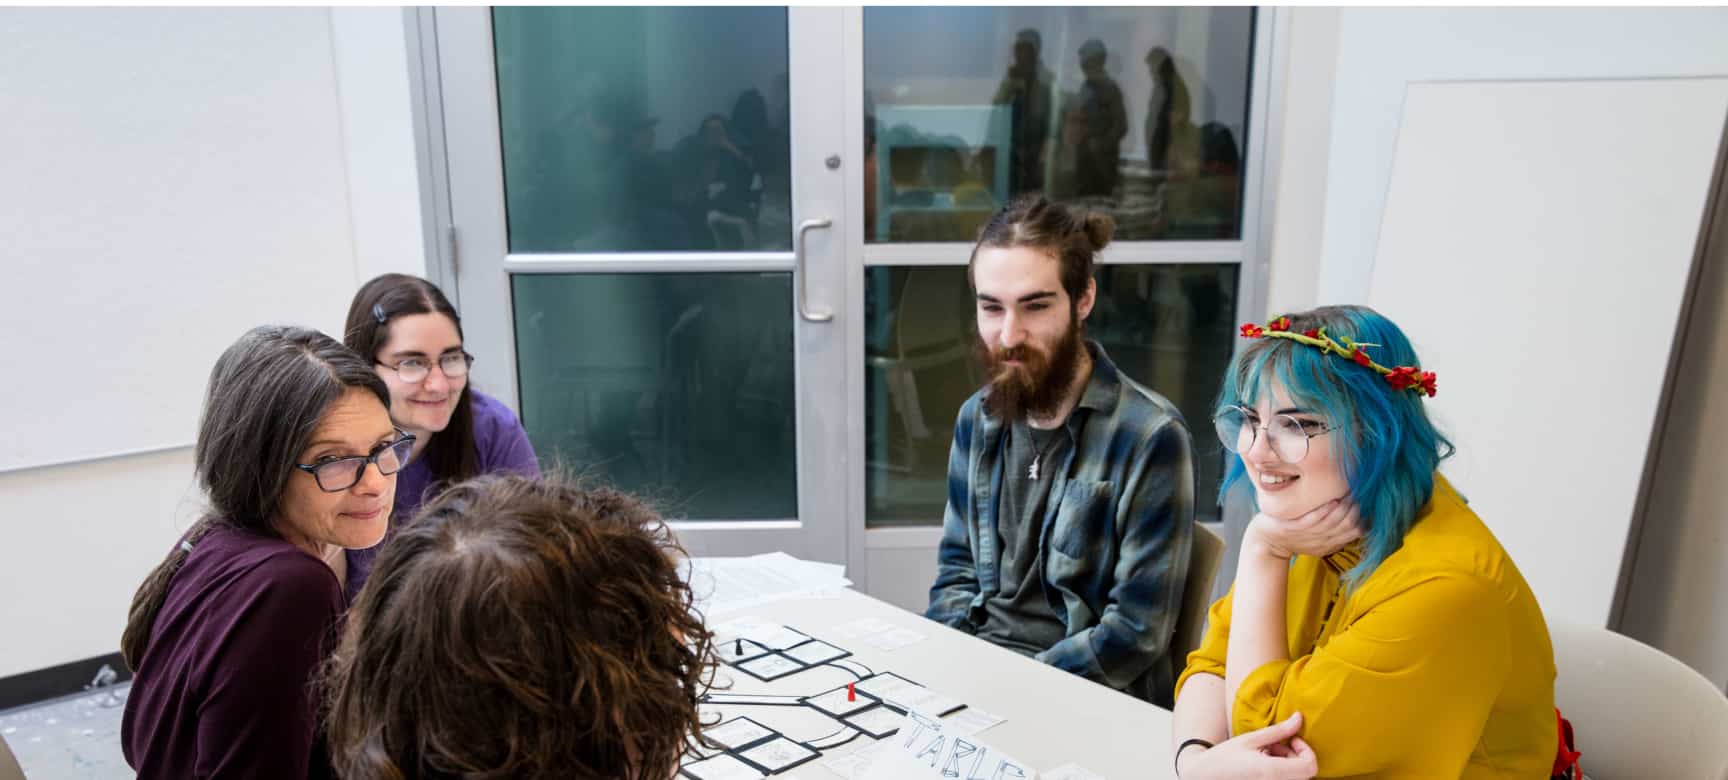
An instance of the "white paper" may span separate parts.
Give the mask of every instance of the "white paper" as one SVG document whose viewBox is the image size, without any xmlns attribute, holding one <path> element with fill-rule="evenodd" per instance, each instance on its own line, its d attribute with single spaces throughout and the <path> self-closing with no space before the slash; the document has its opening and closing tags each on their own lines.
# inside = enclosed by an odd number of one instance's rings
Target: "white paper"
<svg viewBox="0 0 1728 780">
<path fill-rule="evenodd" d="M 1003 718 L 973 707 L 969 707 L 942 718 L 946 730 L 950 733 L 966 736 L 979 733 L 1004 722 Z M 919 710 L 928 714 L 926 710 Z"/>
<path fill-rule="evenodd" d="M 681 572 L 692 589 L 699 611 L 709 616 L 777 601 L 812 596 L 852 585 L 844 575 L 845 567 L 840 565 L 805 561 L 777 552 L 761 555 L 738 558 L 692 558 L 681 563 Z"/>
<path fill-rule="evenodd" d="M 955 777 L 985 777 L 997 780 L 1036 780 L 1038 773 L 1027 764 L 970 736 L 948 733 L 940 721 L 909 713 L 903 721 L 897 734 L 880 742 L 881 749 L 858 766 L 854 775 L 855 780 L 942 780 Z"/>
<path fill-rule="evenodd" d="M 846 651 L 817 639 L 785 651 L 786 654 L 808 665 L 816 665 L 845 655 Z"/>
<path fill-rule="evenodd" d="M 792 672 L 806 668 L 797 662 L 782 656 L 774 655 L 767 655 L 738 664 L 739 668 L 764 679 L 773 679 Z"/>
<path fill-rule="evenodd" d="M 873 735 L 880 735 L 895 729 L 903 719 L 903 715 L 885 707 L 879 707 L 875 709 L 845 718 L 847 724 Z"/>
<path fill-rule="evenodd" d="M 843 687 L 808 699 L 809 704 L 827 713 L 834 715 L 847 715 L 874 706 L 875 702 L 867 697 L 859 696 L 853 701 L 847 701 L 847 692 Z"/>
<path fill-rule="evenodd" d="M 704 735 L 712 741 L 730 748 L 735 748 L 752 743 L 772 735 L 772 731 L 751 721 L 743 719 L 734 719 L 704 731 Z"/>
<path fill-rule="evenodd" d="M 843 638 L 854 639 L 870 635 L 884 633 L 895 628 L 892 624 L 877 618 L 861 618 L 834 627 L 831 631 Z"/>
<path fill-rule="evenodd" d="M 1040 777 L 1044 780 L 1106 780 L 1104 777 L 1074 763 L 1068 763 L 1040 773 Z"/>
<path fill-rule="evenodd" d="M 800 762 L 816 755 L 812 750 L 781 737 L 763 744 L 740 752 L 741 757 L 772 771 Z"/>
<path fill-rule="evenodd" d="M 961 707 L 964 703 L 950 696 L 919 686 L 910 686 L 895 691 L 884 698 L 887 703 L 910 712 L 916 712 L 935 717 L 939 717 Z"/>
<path fill-rule="evenodd" d="M 730 755 L 723 754 L 711 758 L 682 765 L 685 771 L 701 780 L 759 780 L 764 774 Z"/>
<path fill-rule="evenodd" d="M 920 642 L 927 638 L 924 634 L 910 629 L 902 628 L 896 628 L 883 633 L 864 637 L 863 641 L 878 649 L 891 652 Z"/>
<path fill-rule="evenodd" d="M 821 764 L 840 776 L 848 778 L 854 778 L 859 767 L 870 762 L 886 743 L 876 742 L 864 746 L 859 749 L 843 755 L 836 756 L 830 755 L 820 760 Z"/>
</svg>

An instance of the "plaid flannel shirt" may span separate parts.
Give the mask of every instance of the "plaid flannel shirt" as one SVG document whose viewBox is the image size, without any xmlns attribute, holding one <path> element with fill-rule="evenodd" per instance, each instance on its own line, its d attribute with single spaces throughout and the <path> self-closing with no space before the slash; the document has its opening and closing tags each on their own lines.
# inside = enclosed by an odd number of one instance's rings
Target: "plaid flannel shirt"
<svg viewBox="0 0 1728 780">
<path fill-rule="evenodd" d="M 1057 471 L 1039 528 L 1038 546 L 1049 604 L 1067 629 L 1065 638 L 1036 656 L 1037 660 L 1168 707 L 1180 660 L 1167 657 L 1182 599 L 1194 531 L 1192 441 L 1181 415 L 1170 401 L 1123 376 L 1098 344 L 1087 341 L 1094 365 L 1080 401 L 1065 423 L 1076 444 Z M 999 592 L 1001 542 L 996 526 L 1005 451 L 1005 425 L 982 412 L 982 389 L 967 400 L 959 412 L 949 462 L 947 503 L 935 582 L 925 617 L 972 634 L 983 623 L 985 601 Z"/>
</svg>

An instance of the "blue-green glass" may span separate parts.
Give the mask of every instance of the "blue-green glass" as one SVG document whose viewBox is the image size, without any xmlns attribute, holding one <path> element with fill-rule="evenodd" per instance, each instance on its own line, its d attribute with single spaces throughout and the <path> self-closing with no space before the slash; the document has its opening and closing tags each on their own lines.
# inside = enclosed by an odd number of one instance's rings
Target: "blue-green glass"
<svg viewBox="0 0 1728 780">
<path fill-rule="evenodd" d="M 599 274 L 516 275 L 512 277 L 519 384 L 524 425 L 544 465 L 576 471 L 650 498 L 666 515 L 696 520 L 796 518 L 797 512 L 791 274 L 783 273 Z"/>
<path fill-rule="evenodd" d="M 947 459 L 959 406 L 984 382 L 971 351 L 976 340 L 975 309 L 964 266 L 876 267 L 866 271 L 866 519 L 869 527 L 940 525 L 946 498 Z M 1219 519 L 1214 498 L 1221 479 L 1222 449 L 1210 429 L 1211 409 L 1232 351 L 1238 272 L 1235 264 L 1169 265 L 1104 265 L 1097 269 L 1098 300 L 1086 324 L 1086 336 L 1098 341 L 1123 373 L 1173 401 L 1194 431 L 1197 518 L 1206 522 Z"/>
<path fill-rule="evenodd" d="M 624 8 L 620 7 L 518 7 L 494 9 L 493 18 L 509 241 L 511 252 L 751 251 L 790 249 L 787 22 L 785 8 L 759 7 Z"/>
</svg>

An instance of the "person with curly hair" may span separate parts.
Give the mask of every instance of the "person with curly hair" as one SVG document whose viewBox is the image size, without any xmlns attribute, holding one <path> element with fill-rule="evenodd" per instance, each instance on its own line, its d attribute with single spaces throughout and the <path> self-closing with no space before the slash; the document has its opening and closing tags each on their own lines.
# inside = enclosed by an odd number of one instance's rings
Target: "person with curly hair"
<svg viewBox="0 0 1728 780">
<path fill-rule="evenodd" d="M 701 738 L 698 702 L 711 681 L 711 636 L 703 626 L 677 565 L 683 553 L 663 519 L 638 500 L 612 489 L 589 489 L 509 475 L 488 475 L 457 484 L 427 504 L 382 553 L 356 601 L 326 674 L 327 726 L 333 762 L 343 778 L 547 778 L 664 780 L 675 775 L 687 739 Z"/>
</svg>

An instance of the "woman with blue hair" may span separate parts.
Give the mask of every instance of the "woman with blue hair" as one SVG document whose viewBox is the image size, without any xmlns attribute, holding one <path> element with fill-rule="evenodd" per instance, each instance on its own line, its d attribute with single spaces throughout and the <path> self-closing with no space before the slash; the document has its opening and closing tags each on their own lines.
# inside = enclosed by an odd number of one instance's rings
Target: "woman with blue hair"
<svg viewBox="0 0 1728 780">
<path fill-rule="evenodd" d="M 1543 615 L 1529 586 L 1492 533 L 1436 468 L 1454 449 L 1430 422 L 1423 403 L 1437 392 L 1435 373 L 1422 370 L 1410 342 L 1396 325 L 1367 307 L 1325 307 L 1241 329 L 1253 342 L 1234 357 L 1216 407 L 1215 428 L 1231 458 L 1222 492 L 1247 479 L 1258 510 L 1245 532 L 1232 591 L 1212 606 L 1205 638 L 1177 682 L 1174 741 L 1177 774 L 1182 778 L 1343 776 L 1483 778 L 1546 777 L 1558 770 L 1553 654 Z"/>
</svg>

